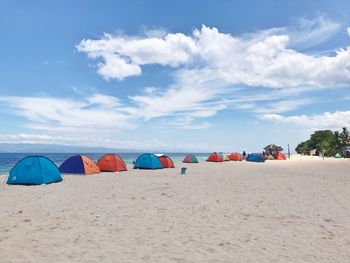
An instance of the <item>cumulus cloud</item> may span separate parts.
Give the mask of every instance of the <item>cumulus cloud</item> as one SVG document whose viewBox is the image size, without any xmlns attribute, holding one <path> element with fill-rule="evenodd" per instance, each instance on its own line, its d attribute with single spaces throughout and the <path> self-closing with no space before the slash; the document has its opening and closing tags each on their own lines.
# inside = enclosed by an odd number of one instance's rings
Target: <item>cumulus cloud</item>
<svg viewBox="0 0 350 263">
<path fill-rule="evenodd" d="M 77 47 L 78 51 L 87 53 L 90 58 L 95 59 L 103 59 L 98 65 L 98 73 L 108 80 L 112 78 L 121 80 L 126 77 L 141 75 L 141 65 L 150 64 L 154 64 L 167 65 L 172 67 L 176 67 L 189 62 L 196 51 L 196 47 L 193 39 L 180 33 L 176 34 L 168 34 L 163 37 L 157 37 L 154 32 L 148 37 L 130 37 L 121 35 L 113 36 L 109 34 L 105 34 L 103 38 L 99 40 L 94 40 L 88 39 L 81 41 Z"/>
<path fill-rule="evenodd" d="M 277 114 L 265 114 L 260 117 L 261 119 L 277 123 L 286 123 L 306 128 L 319 129 L 338 129 L 342 127 L 350 127 L 350 111 L 337 111 L 332 113 L 330 112 L 326 112 L 322 114 L 316 115 L 307 115 L 285 116 Z"/>
<path fill-rule="evenodd" d="M 17 114 L 29 120 L 27 127 L 38 130 L 51 131 L 99 131 L 113 132 L 137 127 L 141 123 L 158 118 L 164 118 L 176 128 L 201 129 L 211 127 L 205 119 L 213 117 L 218 112 L 231 107 L 263 115 L 262 119 L 268 120 L 284 118 L 281 114 L 315 102 L 315 100 L 300 98 L 303 93 L 318 89 L 350 87 L 350 47 L 337 50 L 334 56 L 305 54 L 294 48 L 312 40 L 314 46 L 336 33 L 340 24 L 320 17 L 315 21 L 302 20 L 297 27 L 273 29 L 237 36 L 221 32 L 215 27 L 211 28 L 204 25 L 199 29 L 194 29 L 191 35 L 179 33 L 169 33 L 162 29 L 145 30 L 144 35 L 130 36 L 120 33 L 116 35 L 106 34 L 100 39 L 84 39 L 77 46 L 78 50 L 87 54 L 89 58 L 97 61 L 97 71 L 103 78 L 123 80 L 128 77 L 141 75 L 143 65 L 155 64 L 174 68 L 172 83 L 165 87 L 146 87 L 137 95 L 133 95 L 122 101 L 118 98 L 97 93 L 77 100 L 70 98 L 1 97 L 0 102 L 4 103 Z"/>
<path fill-rule="evenodd" d="M 169 33 L 162 29 L 150 30 L 141 36 L 130 36 L 123 34 L 111 35 L 106 33 L 100 40 L 86 39 L 77 44 L 78 50 L 87 54 L 89 58 L 97 60 L 98 73 L 107 79 L 122 79 L 132 76 L 139 76 L 142 72 L 142 66 L 149 64 L 156 64 L 175 68 L 173 83 L 166 87 L 157 88 L 153 87 L 146 87 L 143 93 L 129 97 L 131 104 L 123 110 L 129 114 L 140 116 L 146 120 L 168 116 L 190 120 L 193 122 L 197 119 L 214 116 L 218 111 L 231 107 L 262 113 L 283 113 L 311 103 L 313 101 L 297 98 L 298 95 L 311 90 L 350 86 L 350 47 L 338 50 L 334 56 L 305 54 L 295 48 L 315 46 L 327 40 L 339 30 L 340 24 L 321 16 L 313 20 L 300 19 L 296 26 L 271 29 L 237 36 L 220 32 L 216 27 L 211 28 L 204 25 L 199 29 L 194 29 L 190 36 L 179 33 Z M 245 94 L 241 86 L 265 89 L 265 98 Z"/>
<path fill-rule="evenodd" d="M 348 27 L 347 30 L 348 35 L 350 36 L 350 27 Z"/>
<path fill-rule="evenodd" d="M 107 34 L 100 40 L 85 39 L 77 47 L 79 51 L 84 52 L 92 59 L 100 59 L 98 66 L 98 72 L 106 79 L 123 79 L 130 76 L 140 75 L 142 71 L 141 65 L 152 64 L 167 65 L 173 67 L 186 66 L 182 71 L 185 75 L 187 70 L 195 71 L 199 74 L 205 73 L 218 76 L 223 83 L 233 85 L 242 84 L 250 86 L 261 86 L 273 88 L 285 88 L 305 86 L 316 88 L 327 87 L 343 87 L 350 84 L 350 52 L 349 47 L 336 51 L 336 56 L 316 56 L 299 52 L 290 47 L 290 41 L 294 38 L 294 44 L 310 41 L 309 37 L 314 39 L 328 38 L 339 29 L 339 24 L 320 17 L 316 22 L 307 20 L 303 21 L 303 33 L 298 34 L 294 31 L 289 35 L 287 29 L 281 32 L 275 30 L 268 34 L 251 34 L 247 37 L 221 33 L 216 27 L 210 28 L 203 25 L 201 29 L 195 29 L 191 35 L 187 36 L 181 33 L 169 33 L 162 37 L 133 37 L 121 35 L 114 36 Z"/>
</svg>

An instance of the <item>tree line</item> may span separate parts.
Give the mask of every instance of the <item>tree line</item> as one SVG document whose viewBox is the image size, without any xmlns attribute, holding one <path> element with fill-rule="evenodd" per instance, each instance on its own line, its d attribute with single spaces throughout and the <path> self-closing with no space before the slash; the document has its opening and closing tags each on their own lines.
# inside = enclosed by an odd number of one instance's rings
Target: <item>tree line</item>
<svg viewBox="0 0 350 263">
<path fill-rule="evenodd" d="M 337 153 L 341 153 L 343 148 L 350 145 L 350 137 L 348 129 L 345 127 L 343 127 L 341 133 L 340 131 L 322 130 L 315 131 L 310 137 L 311 138 L 303 142 L 299 143 L 295 150 L 299 154 L 304 154 L 309 155 L 312 150 L 315 150 L 323 152 L 325 156 L 333 156 Z"/>
</svg>

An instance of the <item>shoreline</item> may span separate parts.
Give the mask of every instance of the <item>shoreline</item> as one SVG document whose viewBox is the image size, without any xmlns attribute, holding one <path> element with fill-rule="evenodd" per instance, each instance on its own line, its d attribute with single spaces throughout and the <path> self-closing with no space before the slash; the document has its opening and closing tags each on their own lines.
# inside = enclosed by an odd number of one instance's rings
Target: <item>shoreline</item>
<svg viewBox="0 0 350 263">
<path fill-rule="evenodd" d="M 266 160 L 265 163 L 272 162 L 278 162 L 299 161 L 303 161 L 308 160 L 319 161 L 346 160 L 350 160 L 350 159 L 346 158 L 342 158 L 326 157 L 323 158 L 319 156 L 314 156 L 295 154 L 291 154 L 291 158 L 289 160 L 287 155 L 286 154 L 287 160 Z M 175 169 L 181 166 L 187 165 L 188 164 L 181 162 L 183 161 L 174 161 L 175 167 Z M 121 173 L 129 172 L 134 169 L 133 168 L 134 165 L 129 163 L 130 162 L 126 162 L 126 165 L 128 170 Z M 190 164 L 191 166 L 193 165 L 197 165 L 203 163 L 208 163 L 204 160 L 200 160 L 199 163 Z M 9 172 L 5 173 L 0 173 L 0 178 L 4 176 L 8 176 Z M 229 161 L 227 162 L 221 162 L 224 163 L 239 163 L 239 161 Z M 99 174 L 110 173 L 114 173 L 112 172 L 102 172 Z M 141 171 L 144 169 L 135 169 Z M 244 159 L 242 162 L 246 162 Z M 95 175 L 99 175 L 97 174 L 92 174 Z M 220 162 L 217 163 L 220 164 Z M 212 162 L 207 162 L 210 163 Z M 165 170 L 167 169 L 166 167 Z"/>
</svg>

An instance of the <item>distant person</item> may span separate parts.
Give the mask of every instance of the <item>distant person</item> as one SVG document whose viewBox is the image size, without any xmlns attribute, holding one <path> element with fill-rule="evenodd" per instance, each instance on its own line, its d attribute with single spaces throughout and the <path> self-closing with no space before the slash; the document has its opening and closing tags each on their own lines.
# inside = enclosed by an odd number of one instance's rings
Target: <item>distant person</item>
<svg viewBox="0 0 350 263">
<path fill-rule="evenodd" d="M 245 158 L 246 160 L 246 154 L 247 156 L 245 149 L 242 154 L 244 160 Z"/>
</svg>

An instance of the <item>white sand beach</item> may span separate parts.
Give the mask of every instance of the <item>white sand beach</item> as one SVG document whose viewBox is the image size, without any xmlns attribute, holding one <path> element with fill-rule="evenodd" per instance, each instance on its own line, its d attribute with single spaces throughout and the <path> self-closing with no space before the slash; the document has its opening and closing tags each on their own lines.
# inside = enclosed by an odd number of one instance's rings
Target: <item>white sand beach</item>
<svg viewBox="0 0 350 263">
<path fill-rule="evenodd" d="M 187 164 L 177 163 L 175 169 L 148 171 L 131 169 L 127 172 L 84 176 L 65 175 L 65 180 L 61 183 L 37 186 L 9 186 L 2 182 L 0 188 L 0 262 L 216 262 L 343 262 L 350 262 L 350 159 L 321 159 L 317 157 L 306 157 L 294 156 L 290 161 L 267 161 L 263 163 L 234 162 Z M 186 175 L 180 175 L 180 167 L 188 167 Z"/>
</svg>

